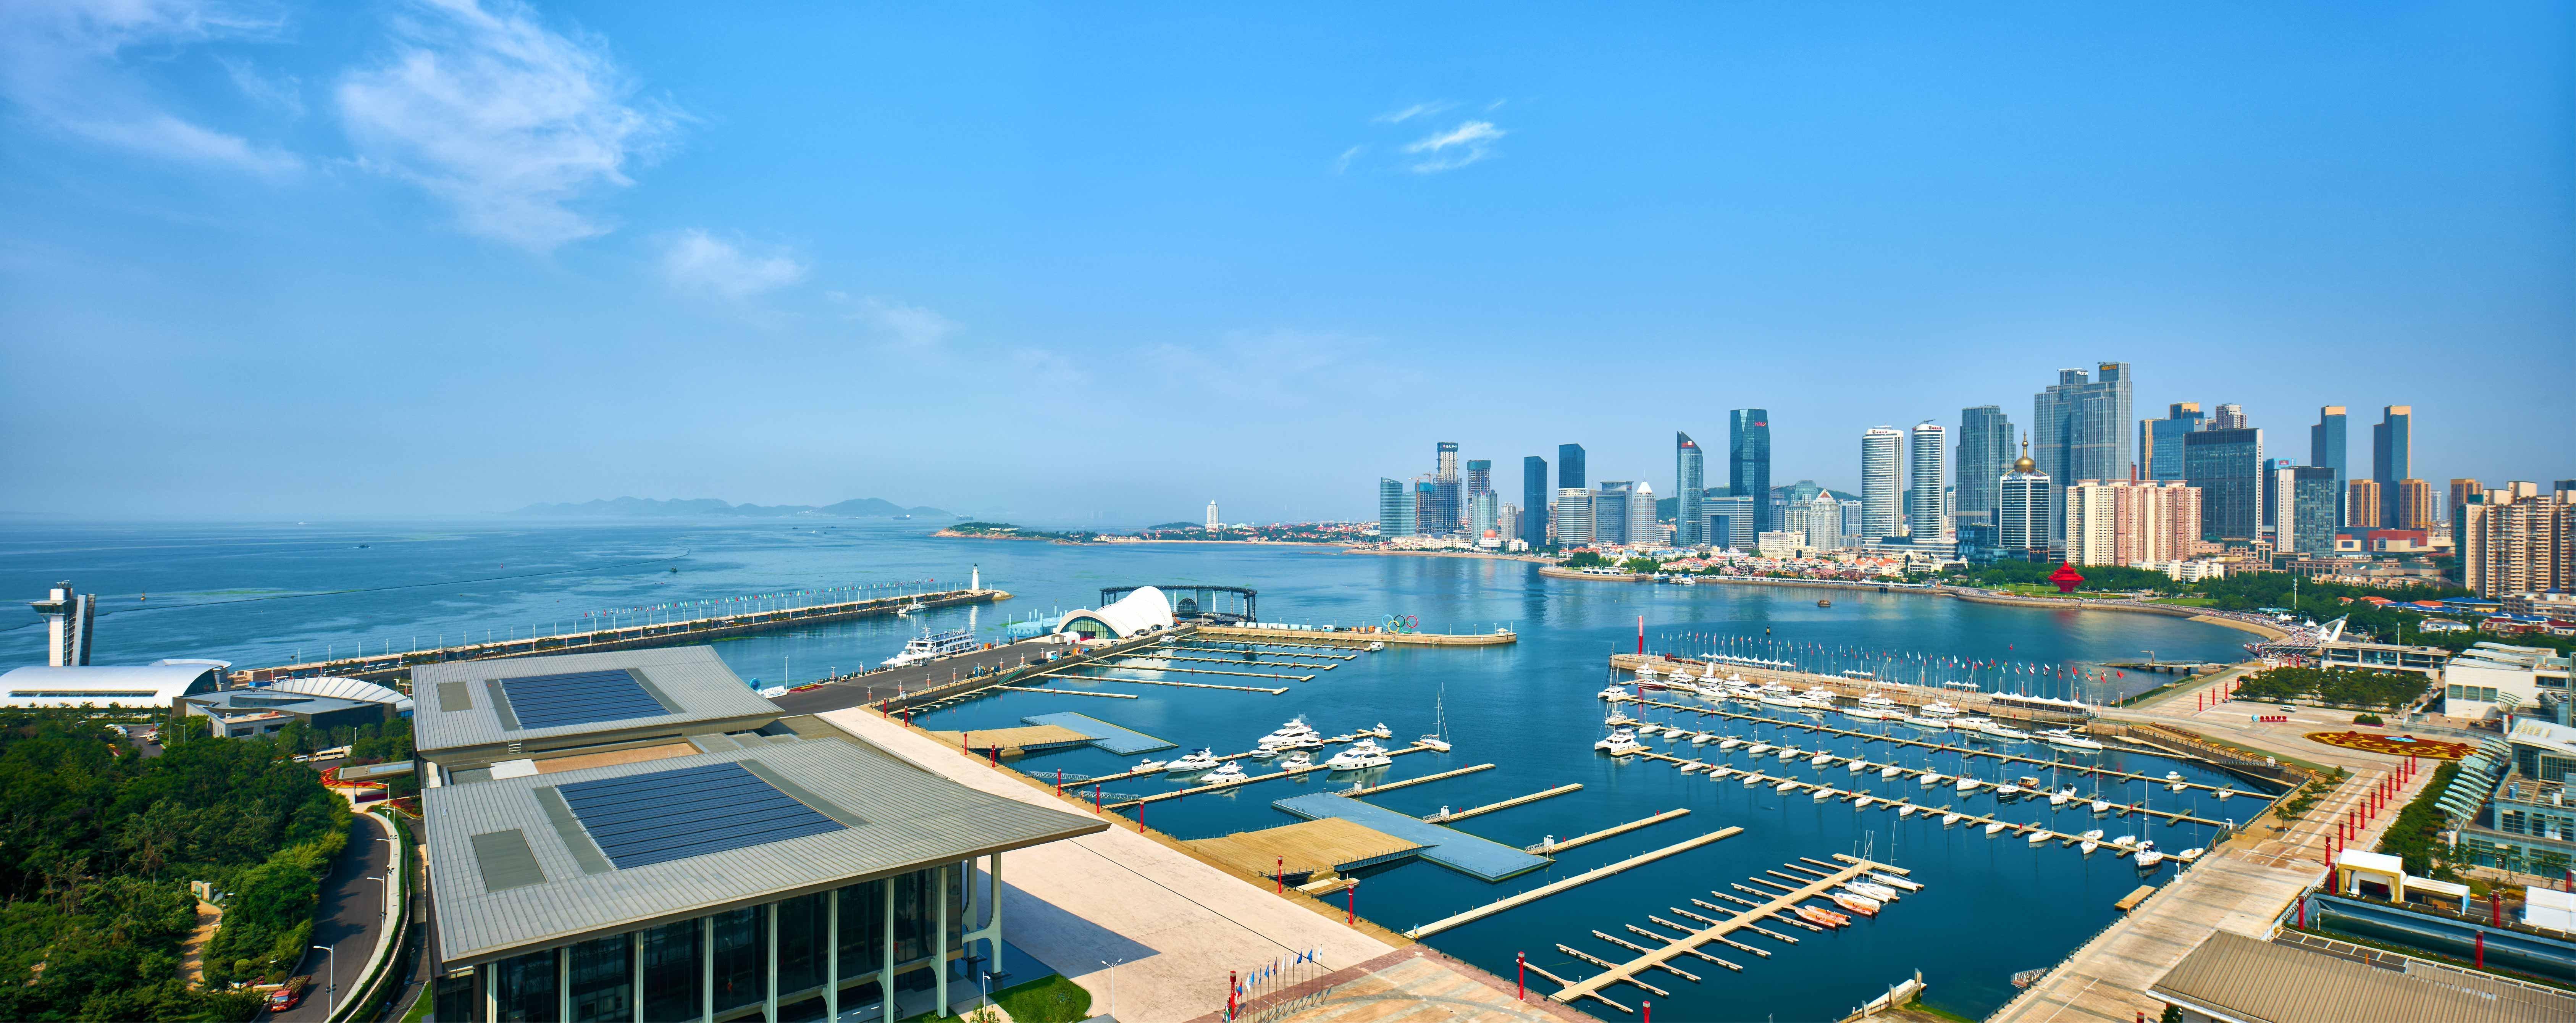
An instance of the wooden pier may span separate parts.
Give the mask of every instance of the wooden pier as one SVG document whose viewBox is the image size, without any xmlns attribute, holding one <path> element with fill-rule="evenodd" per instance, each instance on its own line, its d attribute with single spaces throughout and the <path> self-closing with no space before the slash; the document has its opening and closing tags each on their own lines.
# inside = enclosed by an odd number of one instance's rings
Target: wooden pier
<svg viewBox="0 0 2576 1023">
<path fill-rule="evenodd" d="M 1008 691 L 1044 693 L 1090 697 L 1138 699 L 1138 695 L 1132 694 L 1105 692 L 1094 692 L 1079 690 L 1039 687 L 1004 685 L 994 685 L 991 689 Z"/>
<path fill-rule="evenodd" d="M 1525 847 L 1525 851 L 1540 855 L 1553 856 L 1566 850 L 1616 836 L 1688 815 L 1690 811 L 1686 808 L 1677 808 L 1642 819 L 1563 840 L 1549 840 Z"/>
<path fill-rule="evenodd" d="M 1570 783 L 1533 793 L 1463 810 L 1449 811 L 1423 817 L 1429 823 L 1445 824 L 1530 803 L 1579 790 L 1585 787 L 1579 783 Z"/>
<path fill-rule="evenodd" d="M 1260 782 L 1313 773 L 1329 773 L 1329 769 L 1319 763 L 1299 771 L 1281 771 L 1265 774 L 1248 776 L 1239 780 L 1198 785 L 1109 804 L 1104 807 L 1108 810 L 1119 810 L 1144 804 L 1182 798 L 1187 795 L 1242 787 Z M 1387 750 L 1385 756 L 1392 757 L 1427 751 L 1431 748 L 1416 745 L 1400 749 Z M 1131 772 L 1127 775 L 1088 779 L 1085 784 L 1097 784 L 1133 776 L 1141 772 Z M 1230 761 L 1237 758 L 1222 758 Z"/>
<path fill-rule="evenodd" d="M 1229 646 L 1214 646 L 1183 643 L 1164 647 L 1173 650 L 1219 653 L 1231 653 L 1256 657 L 1265 655 L 1257 648 L 1291 646 L 1295 645 L 1263 643 L 1240 643 Z M 1362 655 L 1358 653 L 1313 652 L 1290 654 L 1267 654 L 1272 657 L 1290 657 L 1308 660 L 1332 660 L 1345 662 L 1356 659 Z M 1336 650 L 1345 648 L 1333 647 L 1314 647 L 1306 649 L 1323 650 Z M 1226 641 L 1201 639 L 1198 643 L 1218 643 Z"/>
<path fill-rule="evenodd" d="M 1491 763 L 1485 763 L 1422 776 L 1343 790 L 1338 794 L 1354 797 L 1365 796 L 1492 769 L 1495 765 Z"/>
<path fill-rule="evenodd" d="M 1105 671 L 1158 672 L 1280 679 L 1303 682 L 1312 680 L 1315 676 L 1271 673 L 1239 672 L 1192 668 L 1135 666 L 1103 660 L 1084 663 L 1070 668 L 1038 673 L 1035 677 L 1077 677 L 1123 682 L 1135 682 L 1140 680 L 1076 674 L 1072 668 L 1093 668 Z M 1279 693 L 1286 692 L 1286 688 L 1232 686 L 1208 684 L 1164 682 L 1160 684 Z"/>
<path fill-rule="evenodd" d="M 1740 827 L 1729 826 L 1688 840 L 1645 853 L 1435 921 L 1404 932 L 1405 937 L 1415 940 L 1469 923 L 1622 872 L 1728 838 L 1743 831 Z"/>
<path fill-rule="evenodd" d="M 1638 979 L 1639 974 L 1654 968 L 1679 973 L 1670 963 L 1686 953 L 1712 959 L 1700 951 L 1703 946 L 1719 942 L 1736 931 L 1746 929 L 1763 920 L 1783 916 L 1791 907 L 1828 894 L 1843 884 L 1875 870 L 1902 876 L 1906 870 L 1836 853 L 1844 865 L 1795 887 L 1781 886 L 1785 891 L 1702 928 L 1677 937 L 1639 930 L 1667 942 L 1662 947 L 1649 950 L 1624 963 L 1611 965 L 1586 955 L 1577 956 L 1607 967 L 1601 973 L 1568 983 L 1560 979 L 1561 989 L 1549 997 L 1564 1004 L 1588 997 L 1627 1010 L 1599 994 L 1609 986 L 1624 983 L 1655 991 Z M 1611 942 L 1633 949 L 1638 947 L 1617 938 Z"/>
<path fill-rule="evenodd" d="M 1234 833 L 1216 838 L 1187 841 L 1183 844 L 1244 874 L 1298 883 L 1313 874 L 1342 872 L 1401 859 L 1424 847 L 1341 818 L 1323 818 L 1260 830 Z"/>
</svg>

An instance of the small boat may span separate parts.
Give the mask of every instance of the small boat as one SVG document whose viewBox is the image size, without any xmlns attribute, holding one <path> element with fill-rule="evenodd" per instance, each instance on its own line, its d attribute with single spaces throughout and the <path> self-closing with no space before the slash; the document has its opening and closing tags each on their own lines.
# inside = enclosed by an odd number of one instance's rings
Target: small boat
<svg viewBox="0 0 2576 1023">
<path fill-rule="evenodd" d="M 1947 729 L 1949 725 L 1947 721 L 1935 718 L 1929 718 L 1912 715 L 1908 715 L 1901 718 L 1905 724 L 1922 729 L 1929 730 Z"/>
<path fill-rule="evenodd" d="M 1954 825 L 1964 816 L 1960 813 L 1955 811 L 1944 812 L 1941 822 L 1945 827 Z"/>
<path fill-rule="evenodd" d="M 2150 849 L 2138 851 L 2134 857 L 2134 864 L 2142 870 L 2152 870 L 2158 868 L 2166 857 L 2164 853 Z"/>
<path fill-rule="evenodd" d="M 1215 757 L 1211 749 L 1202 749 L 1169 762 L 1165 769 L 1167 773 L 1180 774 L 1201 772 L 1211 770 L 1219 766 L 1222 761 Z"/>
<path fill-rule="evenodd" d="M 1313 769 L 1315 765 L 1307 753 L 1301 751 L 1292 753 L 1280 760 L 1277 766 L 1284 772 L 1298 772 Z"/>
<path fill-rule="evenodd" d="M 1161 760 L 1147 759 L 1140 762 L 1130 773 L 1136 773 L 1159 772 L 1164 770 L 1169 766 L 1169 762 Z"/>
<path fill-rule="evenodd" d="M 1830 608 L 1833 602 L 1828 598 L 1823 598 L 1816 601 L 1816 606 L 1824 608 Z"/>
<path fill-rule="evenodd" d="M 1620 728 L 1615 730 L 1608 736 L 1596 742 L 1595 749 L 1599 751 L 1612 751 L 1616 747 L 1631 747 L 1642 749 L 1642 744 L 1637 742 L 1635 729 Z"/>
<path fill-rule="evenodd" d="M 1840 709 L 1840 713 L 1848 717 L 1863 720 L 1882 721 L 1895 719 L 1899 716 L 1887 710 L 1866 707 L 1845 707 Z"/>
<path fill-rule="evenodd" d="M 1801 905 L 1790 907 L 1792 913 L 1811 924 L 1829 928 L 1842 926 L 1835 922 L 1832 915 L 1811 907 Z"/>
<path fill-rule="evenodd" d="M 2094 814 L 2099 815 L 2107 813 L 2110 809 L 2110 804 L 2106 801 L 2098 798 L 2091 801 L 2090 806 L 2090 811 Z"/>
<path fill-rule="evenodd" d="M 2047 831 L 2034 830 L 2029 834 L 2028 844 L 2034 846 L 2045 844 L 2051 836 Z"/>
<path fill-rule="evenodd" d="M 1367 645 L 1367 650 L 1371 652 L 1379 652 L 1385 650 L 1386 646 L 1384 642 L 1373 641 Z"/>
<path fill-rule="evenodd" d="M 1227 762 L 1215 770 L 1200 778 L 1201 784 L 1223 784 L 1243 781 L 1248 777 L 1237 763 Z"/>
<path fill-rule="evenodd" d="M 1812 686 L 1801 695 L 1813 704 L 1831 708 L 1840 695 L 1832 690 L 1821 686 Z"/>
<path fill-rule="evenodd" d="M 2101 829 L 2091 829 L 2076 835 L 2076 840 L 2081 843 L 2085 843 L 2097 847 L 2105 832 Z M 2086 848 L 2086 852 L 2092 852 L 2092 848 Z"/>
<path fill-rule="evenodd" d="M 1850 911 L 1867 916 L 1876 916 L 1880 903 L 1857 895 L 1843 893 L 1834 893 L 1830 897 L 1836 904 Z"/>
<path fill-rule="evenodd" d="M 2032 738 L 2031 733 L 2000 724 L 1990 723 L 1977 729 L 1984 734 L 2009 741 L 2026 741 Z"/>
<path fill-rule="evenodd" d="M 1783 748 L 1778 751 L 1777 759 L 1784 761 L 1789 761 L 1804 755 L 1801 751 L 1794 748 Z"/>
<path fill-rule="evenodd" d="M 2169 791 L 2178 793 L 2187 789 L 2188 785 L 2184 782 L 2177 781 L 2169 783 L 2166 787 Z"/>
<path fill-rule="evenodd" d="M 1912 804 L 1905 804 L 1899 808 L 1898 813 L 1900 817 L 1908 817 L 1912 815 L 1917 811 L 1918 807 Z"/>
<path fill-rule="evenodd" d="M 2061 728 L 2043 731 L 2040 736 L 2050 744 L 2070 749 L 2089 751 L 2103 751 L 2106 747 L 2102 743 L 2076 736 L 2068 729 Z"/>
<path fill-rule="evenodd" d="M 1817 786 L 1813 792 L 1813 799 L 1820 802 L 1840 794 L 1828 786 Z"/>
<path fill-rule="evenodd" d="M 2108 844 L 2125 849 L 2131 849 L 2137 846 L 2137 835 L 2124 835 L 2111 840 Z"/>
<path fill-rule="evenodd" d="M 1650 737 L 1658 733 L 1662 726 L 1656 724 L 1648 723 L 1637 726 L 1634 730 L 1636 735 L 1640 737 Z"/>
<path fill-rule="evenodd" d="M 1829 766 L 1836 757 L 1828 752 L 1819 751 L 1809 760 L 1812 766 Z"/>
<path fill-rule="evenodd" d="M 2215 793 L 2215 797 L 2219 800 L 2223 801 L 2231 798 L 2235 794 L 2232 789 L 2226 788 L 2222 788 Z"/>
<path fill-rule="evenodd" d="M 1447 727 L 1445 715 L 1445 681 L 1435 692 L 1435 726 L 1432 732 L 1423 735 L 1415 741 L 1415 745 L 1447 753 L 1453 747 L 1446 737 Z"/>
<path fill-rule="evenodd" d="M 1961 709 L 1944 701 L 1936 700 L 1924 706 L 1923 711 L 1925 715 L 1947 718 L 1959 716 L 1963 713 Z"/>
<path fill-rule="evenodd" d="M 1858 773 L 1864 770 L 1868 765 L 1866 761 L 1856 757 L 1846 760 L 1846 768 L 1849 773 Z"/>
<path fill-rule="evenodd" d="M 1962 794 L 1973 792 L 1981 783 L 1978 779 L 1967 777 L 1959 777 L 1956 783 L 1955 790 Z"/>
<path fill-rule="evenodd" d="M 2007 800 L 2016 798 L 2022 794 L 2024 790 L 2019 784 L 2011 782 L 1997 784 L 1995 795 L 1998 799 Z"/>
<path fill-rule="evenodd" d="M 1883 778 L 1892 778 L 1902 773 L 1905 769 L 1900 766 L 1893 764 L 1889 764 L 1881 770 L 1880 775 Z"/>
<path fill-rule="evenodd" d="M 1743 740 L 1732 737 L 1728 737 L 1719 742 L 1719 747 L 1721 751 L 1730 751 L 1743 744 Z"/>
<path fill-rule="evenodd" d="M 1775 787 L 1775 792 L 1782 793 L 1786 793 L 1794 790 L 1800 783 L 1795 780 L 1784 780 Z"/>
<path fill-rule="evenodd" d="M 1389 752 L 1378 745 L 1373 739 L 1363 738 L 1353 743 L 1349 748 L 1352 751 L 1375 755 Z"/>
<path fill-rule="evenodd" d="M 2002 831 L 2008 826 L 2003 822 L 1997 820 L 1986 825 L 1983 832 L 1989 837 L 1993 837 Z"/>
<path fill-rule="evenodd" d="M 1704 745 L 1714 740 L 1716 737 L 1710 733 L 1704 732 L 1693 733 L 1690 739 L 1691 744 L 1695 746 Z"/>
<path fill-rule="evenodd" d="M 1927 770 L 1919 776 L 1919 784 L 1924 787 L 1930 787 L 1944 780 L 1944 776 L 1935 771 Z"/>
<path fill-rule="evenodd" d="M 1758 696 L 1758 702 L 1763 705 L 1792 709 L 1807 709 L 1808 705 L 1803 701 L 1793 696 L 1779 695 L 1765 692 Z"/>
<path fill-rule="evenodd" d="M 1748 749 L 1748 753 L 1755 756 L 1759 756 L 1771 751 L 1773 747 L 1767 743 L 1758 742 Z"/>
<path fill-rule="evenodd" d="M 2075 797 L 2075 790 L 2071 786 L 2063 790 L 2051 793 L 2049 797 L 2049 801 L 2052 807 L 2061 807 L 2069 803 Z"/>
<path fill-rule="evenodd" d="M 1710 772 L 1710 777 L 1712 781 L 1729 776 L 1735 773 L 1734 769 L 1727 767 L 1720 766 L 1713 768 Z"/>
<path fill-rule="evenodd" d="M 1685 774 L 1695 773 L 1705 768 L 1707 765 L 1698 761 L 1692 761 L 1680 765 L 1680 773 Z"/>
<path fill-rule="evenodd" d="M 1892 710 L 1898 706 L 1896 702 L 1877 693 L 1873 692 L 1859 698 L 1858 703 L 1865 707 L 1881 710 Z"/>
<path fill-rule="evenodd" d="M 2171 782 L 2184 780 L 2184 776 L 2180 772 L 2169 770 L 2164 777 L 2164 780 Z"/>
<path fill-rule="evenodd" d="M 1867 875 L 1876 883 L 1910 892 L 1922 890 L 1923 886 L 1920 882 L 1882 872 L 1872 871 Z"/>
<path fill-rule="evenodd" d="M 2088 856 L 2099 849 L 2100 843 L 2095 840 L 2088 839 L 2080 843 L 2080 853 Z"/>
<path fill-rule="evenodd" d="M 1627 691 L 1615 685 L 1606 687 L 1596 695 L 1600 699 L 1613 701 L 1628 698 Z"/>
<path fill-rule="evenodd" d="M 1379 722 L 1373 728 L 1356 730 L 1353 734 L 1363 736 L 1372 736 L 1376 738 L 1387 739 L 1392 739 L 1392 732 L 1385 723 Z"/>
<path fill-rule="evenodd" d="M 1866 795 L 1861 795 L 1853 804 L 1855 809 L 1862 809 L 1868 806 L 1874 801 L 1874 797 Z"/>
<path fill-rule="evenodd" d="M 2176 858 L 2187 864 L 2195 862 L 2205 853 L 2205 849 L 2196 847 L 2183 850 L 2175 855 Z"/>
<path fill-rule="evenodd" d="M 1336 772 L 1361 770 L 1391 765 L 1391 759 L 1382 752 L 1371 752 L 1354 747 L 1337 753 L 1325 762 L 1325 768 Z"/>
<path fill-rule="evenodd" d="M 1845 883 L 1842 887 L 1856 894 L 1883 904 L 1889 902 L 1899 899 L 1898 893 L 1892 888 L 1863 881 L 1854 880 Z"/>
<path fill-rule="evenodd" d="M 1763 776 L 1757 773 L 1751 772 L 1745 772 L 1742 784 L 1746 787 L 1752 787 L 1760 783 L 1765 780 Z"/>
</svg>

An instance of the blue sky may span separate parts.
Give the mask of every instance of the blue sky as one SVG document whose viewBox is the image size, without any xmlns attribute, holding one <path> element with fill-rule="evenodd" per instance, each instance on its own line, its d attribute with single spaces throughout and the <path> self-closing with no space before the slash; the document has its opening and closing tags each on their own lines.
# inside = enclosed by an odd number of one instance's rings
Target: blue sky
<svg viewBox="0 0 2576 1023">
<path fill-rule="evenodd" d="M 2316 405 L 2351 405 L 2356 466 L 2380 404 L 2415 406 L 2419 475 L 2546 479 L 2575 475 L 2576 21 L 2566 3 L 1955 5 L 868 5 L 128 0 L 21 0 L 0 7 L 0 338 L 1 510 L 99 515 L 321 516 L 475 512 L 618 495 L 818 504 L 864 495 L 1034 521 L 1193 519 L 1211 496 L 1240 519 L 1373 515 L 1375 478 L 1426 469 L 1434 440 L 1458 440 L 1516 490 L 1519 456 L 1584 442 L 1596 476 L 1670 482 L 1674 429 L 1722 449 L 1728 407 L 1771 409 L 1778 481 L 1856 482 L 1859 432 L 1999 403 L 2020 423 L 2057 367 L 2132 362 L 2140 415 L 2171 401 L 2243 402 L 2276 449 L 2303 456 Z"/>
</svg>

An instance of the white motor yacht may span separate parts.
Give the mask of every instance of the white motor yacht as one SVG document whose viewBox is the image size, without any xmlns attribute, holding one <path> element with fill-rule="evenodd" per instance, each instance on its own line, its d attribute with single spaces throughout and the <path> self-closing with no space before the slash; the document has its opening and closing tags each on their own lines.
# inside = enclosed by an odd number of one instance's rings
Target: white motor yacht
<svg viewBox="0 0 2576 1023">
<path fill-rule="evenodd" d="M 1378 641 L 1369 642 L 1367 649 L 1371 652 L 1379 652 L 1386 649 L 1385 643 Z"/>
<path fill-rule="evenodd" d="M 1957 729 L 1983 731 L 1987 726 L 1994 724 L 1992 719 L 1981 716 L 1963 716 L 1951 718 L 1952 726 Z"/>
<path fill-rule="evenodd" d="M 1902 718 L 1904 723 L 1921 729 L 1932 730 L 1946 729 L 1950 726 L 1946 720 L 1909 715 Z"/>
<path fill-rule="evenodd" d="M 1224 762 L 1213 755 L 1212 749 L 1202 749 L 1169 762 L 1165 771 L 1174 774 L 1193 773 L 1211 770 Z"/>
<path fill-rule="evenodd" d="M 1944 701 L 1936 700 L 1923 707 L 1923 713 L 1928 716 L 1947 717 L 1956 717 L 1963 713 L 1961 709 Z"/>
<path fill-rule="evenodd" d="M 1391 739 L 1393 732 L 1384 722 L 1379 722 L 1372 728 L 1355 730 L 1354 735 L 1371 736 L 1382 739 Z"/>
<path fill-rule="evenodd" d="M 1801 695 L 1813 704 L 1831 708 L 1840 695 L 1834 690 L 1821 686 L 1812 686 Z"/>
<path fill-rule="evenodd" d="M 1385 748 L 1380 746 L 1372 738 L 1362 738 L 1355 742 L 1349 747 L 1350 751 L 1371 755 L 1383 755 L 1388 752 Z"/>
<path fill-rule="evenodd" d="M 1977 730 L 1987 735 L 2011 741 L 2026 741 L 2032 738 L 2031 733 L 2003 725 L 1990 722 Z"/>
<path fill-rule="evenodd" d="M 1730 751 L 1743 744 L 1743 739 L 1732 737 L 1728 737 L 1718 743 L 1720 751 Z"/>
<path fill-rule="evenodd" d="M 1628 695 L 1627 691 L 1616 685 L 1606 687 L 1597 694 L 1598 698 L 1605 700 L 1617 700 L 1626 698 Z"/>
<path fill-rule="evenodd" d="M 1338 752 L 1324 763 L 1327 769 L 1335 771 L 1353 771 L 1391 765 L 1391 759 L 1382 753 L 1370 753 L 1355 747 Z"/>
<path fill-rule="evenodd" d="M 1634 729 L 1620 728 L 1615 730 L 1608 736 L 1596 742 L 1595 747 L 1596 751 L 1614 751 L 1619 747 L 1628 747 L 1634 749 L 1643 749 L 1642 744 L 1638 743 Z"/>
<path fill-rule="evenodd" d="M 1142 760 L 1130 773 L 1161 772 L 1169 766 L 1169 761 L 1149 759 Z"/>
<path fill-rule="evenodd" d="M 1858 702 L 1861 706 L 1878 710 L 1893 710 L 1898 706 L 1895 701 L 1877 693 L 1873 692 L 1859 698 Z"/>
<path fill-rule="evenodd" d="M 1291 753 L 1279 761 L 1277 766 L 1284 772 L 1296 772 L 1310 770 L 1315 766 L 1310 756 L 1302 751 Z"/>
<path fill-rule="evenodd" d="M 1230 761 L 1199 779 L 1202 784 L 1220 784 L 1244 781 L 1248 777 L 1238 764 Z"/>
<path fill-rule="evenodd" d="M 1868 707 L 1853 706 L 1840 708 L 1840 713 L 1853 719 L 1880 721 L 1896 719 L 1899 715 L 1887 710 Z"/>
<path fill-rule="evenodd" d="M 1734 702 L 1750 706 L 1759 705 L 1762 701 L 1757 693 L 1745 690 L 1739 690 L 1730 693 L 1728 699 Z"/>
<path fill-rule="evenodd" d="M 2064 748 L 2089 751 L 2103 751 L 2106 747 L 2102 743 L 2075 735 L 2068 729 L 2061 728 L 2046 730 L 2040 734 L 2044 741 Z"/>
<path fill-rule="evenodd" d="M 1793 695 L 1786 695 L 1765 691 L 1758 695 L 1757 700 L 1762 705 L 1790 709 L 1807 709 L 1807 704 Z"/>
</svg>

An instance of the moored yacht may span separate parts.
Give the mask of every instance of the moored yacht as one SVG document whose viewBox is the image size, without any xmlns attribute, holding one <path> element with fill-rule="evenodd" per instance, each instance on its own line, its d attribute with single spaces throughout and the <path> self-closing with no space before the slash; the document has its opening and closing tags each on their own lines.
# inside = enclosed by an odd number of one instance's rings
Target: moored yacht
<svg viewBox="0 0 2576 1023">
<path fill-rule="evenodd" d="M 1325 768 L 1335 771 L 1353 771 L 1391 765 L 1391 759 L 1382 752 L 1371 751 L 1355 746 L 1337 753 L 1326 761 Z"/>
<path fill-rule="evenodd" d="M 2040 737 L 2050 744 L 2070 749 L 2089 751 L 2103 751 L 2106 747 L 2102 743 L 2074 735 L 2068 728 L 2057 728 L 2041 732 Z"/>
<path fill-rule="evenodd" d="M 1608 736 L 1596 742 L 1595 749 L 1616 754 L 1635 752 L 1646 748 L 1638 742 L 1634 729 L 1620 728 L 1615 730 Z"/>
<path fill-rule="evenodd" d="M 1165 769 L 1166 773 L 1179 774 L 1208 771 L 1223 763 L 1213 753 L 1212 749 L 1202 749 L 1169 762 Z"/>
<path fill-rule="evenodd" d="M 881 662 L 881 666 L 889 668 L 902 667 L 976 649 L 978 644 L 972 631 L 963 629 L 932 633 L 925 629 L 922 635 L 909 639 L 898 654 Z"/>
<path fill-rule="evenodd" d="M 1202 784 L 1222 784 L 1243 781 L 1248 777 L 1238 764 L 1228 761 L 1199 779 Z"/>
</svg>

